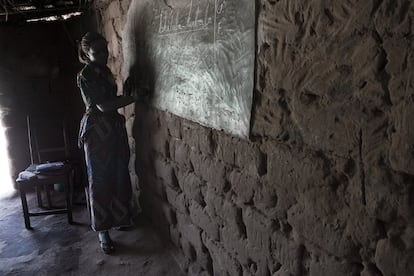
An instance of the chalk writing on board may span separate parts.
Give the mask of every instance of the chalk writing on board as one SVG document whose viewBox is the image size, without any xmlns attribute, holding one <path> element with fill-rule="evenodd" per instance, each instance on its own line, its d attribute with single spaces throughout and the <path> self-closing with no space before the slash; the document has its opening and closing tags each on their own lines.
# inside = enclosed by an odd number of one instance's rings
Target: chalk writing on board
<svg viewBox="0 0 414 276">
<path fill-rule="evenodd" d="M 126 45 L 124 49 L 127 70 L 134 66 L 140 69 L 134 74 L 144 82 L 147 75 L 147 68 L 152 68 L 154 95 L 151 103 L 156 107 L 194 121 L 206 126 L 222 130 L 240 137 L 248 137 L 250 126 L 250 115 L 253 89 L 255 37 L 255 1 L 247 0 L 142 0 L 132 2 L 126 26 L 124 41 Z"/>
<path fill-rule="evenodd" d="M 179 9 L 173 10 L 169 8 L 164 8 L 160 10 L 159 19 L 158 18 L 159 24 L 158 34 L 176 34 L 182 32 L 187 32 L 203 30 L 207 30 L 209 25 L 214 24 L 214 18 L 212 18 L 210 9 L 215 9 L 208 1 L 206 5 L 197 5 L 194 9 L 191 3 L 191 5 L 186 13 L 184 9 Z"/>
</svg>

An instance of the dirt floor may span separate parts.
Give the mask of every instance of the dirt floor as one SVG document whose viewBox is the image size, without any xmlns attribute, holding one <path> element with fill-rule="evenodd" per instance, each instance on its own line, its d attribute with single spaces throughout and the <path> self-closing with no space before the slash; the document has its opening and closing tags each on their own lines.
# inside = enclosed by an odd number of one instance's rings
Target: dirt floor
<svg viewBox="0 0 414 276">
<path fill-rule="evenodd" d="M 31 224 L 34 230 L 25 230 L 20 199 L 17 193 L 0 199 L 0 275 L 124 275 L 141 275 L 150 276 L 167 275 L 176 276 L 185 275 L 179 268 L 171 256 L 171 252 L 156 234 L 155 230 L 146 219 L 142 219 L 142 223 L 127 231 L 110 230 L 111 236 L 116 246 L 116 252 L 112 255 L 106 255 L 101 251 L 97 239 L 97 234 L 91 230 L 88 224 L 89 219 L 85 205 L 74 205 L 74 225 L 68 225 L 65 214 L 36 217 L 31 217 Z M 29 207 L 36 208 L 34 195 L 29 195 Z"/>
</svg>

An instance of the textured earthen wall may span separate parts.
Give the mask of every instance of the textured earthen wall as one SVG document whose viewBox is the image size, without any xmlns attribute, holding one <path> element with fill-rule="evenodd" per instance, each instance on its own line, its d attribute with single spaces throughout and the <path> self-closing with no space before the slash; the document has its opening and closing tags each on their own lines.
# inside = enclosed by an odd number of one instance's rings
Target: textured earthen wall
<svg viewBox="0 0 414 276">
<path fill-rule="evenodd" d="M 403 0 L 357 1 L 312 0 L 307 1 L 277 0 L 258 0 L 256 84 L 252 114 L 251 141 L 241 140 L 141 104 L 125 110 L 128 121 L 131 141 L 142 192 L 141 201 L 144 211 L 179 250 L 177 256 L 185 270 L 192 275 L 414 275 L 414 134 L 412 125 L 414 117 L 413 62 L 413 34 L 414 10 L 412 2 Z M 112 68 L 120 79 L 122 30 L 129 1 L 115 2 L 101 5 L 103 28 L 113 50 Z"/>
<path fill-rule="evenodd" d="M 126 16 L 130 2 L 130 0 L 126 0 L 122 1 L 97 1 L 95 6 L 100 24 L 98 30 L 106 39 L 108 43 L 109 56 L 108 65 L 115 76 L 118 88 L 118 94 L 122 95 L 123 82 L 126 77 L 123 73 L 123 61 L 122 46 L 123 26 L 125 25 L 127 17 Z M 131 154 L 130 163 L 130 173 L 134 197 L 137 206 L 140 206 L 138 199 L 141 193 L 137 173 L 135 169 L 135 159 L 136 153 L 134 128 L 133 125 L 135 121 L 135 105 L 130 105 L 120 110 L 126 116 L 126 125 Z"/>
</svg>

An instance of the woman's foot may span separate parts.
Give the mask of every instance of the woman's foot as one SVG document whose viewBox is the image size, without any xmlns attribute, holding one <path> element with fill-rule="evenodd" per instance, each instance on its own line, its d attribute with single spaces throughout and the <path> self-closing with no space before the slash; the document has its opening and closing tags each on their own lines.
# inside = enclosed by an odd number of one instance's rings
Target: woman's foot
<svg viewBox="0 0 414 276">
<path fill-rule="evenodd" d="M 110 254 L 114 252 L 115 250 L 115 248 L 111 239 L 108 231 L 100 231 L 98 234 L 100 245 L 101 248 L 105 254 Z"/>
</svg>

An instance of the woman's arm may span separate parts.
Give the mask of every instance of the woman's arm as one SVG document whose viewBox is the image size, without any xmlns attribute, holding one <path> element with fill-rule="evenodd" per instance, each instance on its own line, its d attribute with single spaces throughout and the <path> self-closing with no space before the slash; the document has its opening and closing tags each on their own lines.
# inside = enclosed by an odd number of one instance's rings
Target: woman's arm
<svg viewBox="0 0 414 276">
<path fill-rule="evenodd" d="M 130 96 L 119 96 L 113 100 L 107 101 L 96 105 L 98 109 L 102 112 L 106 112 L 116 110 L 119 108 L 123 107 L 130 104 L 134 102 L 134 98 Z"/>
<path fill-rule="evenodd" d="M 138 102 L 142 101 L 147 97 L 149 96 L 149 92 L 150 90 L 148 86 L 142 83 L 138 84 L 129 76 L 125 81 L 123 87 L 123 95 L 132 96 L 136 102 Z"/>
</svg>

